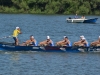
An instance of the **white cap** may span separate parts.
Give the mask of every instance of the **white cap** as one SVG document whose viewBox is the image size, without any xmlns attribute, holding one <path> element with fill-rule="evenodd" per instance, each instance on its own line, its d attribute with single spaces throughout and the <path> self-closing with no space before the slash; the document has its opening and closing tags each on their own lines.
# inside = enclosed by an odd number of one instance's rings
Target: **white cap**
<svg viewBox="0 0 100 75">
<path fill-rule="evenodd" d="M 19 29 L 19 27 L 16 27 L 16 29 Z"/>
<path fill-rule="evenodd" d="M 64 38 L 66 37 L 65 35 Z"/>
<path fill-rule="evenodd" d="M 34 38 L 34 36 L 31 36 L 31 38 Z"/>
<path fill-rule="evenodd" d="M 100 36 L 99 37 L 100 39 Z"/>
<path fill-rule="evenodd" d="M 79 37 L 84 38 L 84 36 L 82 35 Z"/>
<path fill-rule="evenodd" d="M 82 39 L 83 40 L 85 40 L 84 36 Z"/>
<path fill-rule="evenodd" d="M 50 39 L 50 36 L 47 36 L 47 39 Z"/>
</svg>

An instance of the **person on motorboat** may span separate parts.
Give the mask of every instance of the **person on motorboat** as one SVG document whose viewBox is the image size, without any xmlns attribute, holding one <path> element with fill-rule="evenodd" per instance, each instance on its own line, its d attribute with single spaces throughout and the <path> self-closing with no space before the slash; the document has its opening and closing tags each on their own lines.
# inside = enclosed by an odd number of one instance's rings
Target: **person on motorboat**
<svg viewBox="0 0 100 75">
<path fill-rule="evenodd" d="M 18 35 L 19 34 L 21 34 L 21 31 L 19 27 L 15 27 L 17 28 L 13 31 L 13 38 L 15 42 L 15 45 L 18 45 L 19 44 Z"/>
<path fill-rule="evenodd" d="M 84 14 L 81 18 L 81 19 L 85 19 L 85 18 Z"/>
<path fill-rule="evenodd" d="M 39 46 L 53 46 L 53 42 L 50 38 L 50 35 L 49 37 L 48 35 L 46 40 L 39 43 Z"/>
<path fill-rule="evenodd" d="M 98 39 L 98 40 L 95 41 L 91 43 L 91 46 L 100 46 L 100 35 Z"/>
<path fill-rule="evenodd" d="M 78 19 L 77 13 L 74 18 L 77 19 Z"/>
<path fill-rule="evenodd" d="M 78 42 L 74 42 L 74 44 L 72 45 L 76 46 L 80 46 L 87 47 L 88 45 L 88 43 L 85 37 L 82 35 L 81 37 L 80 35 L 80 40 Z"/>
<path fill-rule="evenodd" d="M 23 46 L 37 46 L 37 42 L 34 37 L 35 36 L 31 35 L 29 40 L 28 40 L 22 44 L 20 45 Z"/>
<path fill-rule="evenodd" d="M 70 43 L 70 42 L 67 36 L 64 36 L 64 39 L 61 41 L 59 41 L 55 44 L 58 46 L 71 46 Z"/>
</svg>

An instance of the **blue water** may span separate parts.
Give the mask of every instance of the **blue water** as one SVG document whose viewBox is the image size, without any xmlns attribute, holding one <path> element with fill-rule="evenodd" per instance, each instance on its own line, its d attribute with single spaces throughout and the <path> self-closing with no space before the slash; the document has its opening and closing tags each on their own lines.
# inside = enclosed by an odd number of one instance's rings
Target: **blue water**
<svg viewBox="0 0 100 75">
<path fill-rule="evenodd" d="M 100 53 L 70 53 L 44 52 L 22 52 L 6 52 L 0 51 L 0 75 L 95 75 L 99 75 L 100 71 L 100 64 L 99 66 L 100 60 Z M 75 16 L 73 15 L 42 15 L 24 14 L 0 14 L 0 38 L 3 38 L 1 37 L 12 35 L 13 31 L 17 25 L 18 26 L 21 28 L 22 34 L 18 36 L 20 43 L 21 43 L 27 40 L 27 38 L 28 40 L 30 35 L 34 35 L 35 39 L 39 42 L 45 40 L 47 35 L 49 35 L 54 42 L 55 43 L 60 40 L 62 40 L 64 35 L 68 36 L 69 39 L 72 43 L 79 40 L 80 39 L 79 37 L 80 35 L 84 35 L 89 43 L 93 41 L 98 39 L 98 37 L 100 34 L 100 16 L 95 16 L 89 15 L 91 16 L 84 16 L 87 18 L 98 18 L 96 24 L 92 24 L 76 23 L 66 23 L 66 18 Z M 8 38 L 4 39 L 1 39 L 0 41 L 3 41 L 14 42 L 12 38 Z M 81 15 L 78 16 L 81 17 Z"/>
</svg>

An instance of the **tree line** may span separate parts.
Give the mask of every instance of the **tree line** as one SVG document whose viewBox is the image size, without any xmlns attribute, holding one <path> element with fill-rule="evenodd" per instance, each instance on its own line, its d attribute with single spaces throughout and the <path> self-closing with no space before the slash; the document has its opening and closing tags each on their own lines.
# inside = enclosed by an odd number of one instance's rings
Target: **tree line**
<svg viewBox="0 0 100 75">
<path fill-rule="evenodd" d="M 3 13 L 27 13 L 42 14 L 77 14 L 75 13 L 80 14 L 89 14 L 100 15 L 100 0 L 0 0 L 0 12 Z"/>
</svg>

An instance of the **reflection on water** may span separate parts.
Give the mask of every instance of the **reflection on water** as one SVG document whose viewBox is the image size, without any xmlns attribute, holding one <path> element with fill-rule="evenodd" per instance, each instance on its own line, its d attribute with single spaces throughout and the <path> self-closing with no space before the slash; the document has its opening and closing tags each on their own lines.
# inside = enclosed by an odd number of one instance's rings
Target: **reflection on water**
<svg viewBox="0 0 100 75">
<path fill-rule="evenodd" d="M 11 59 L 13 61 L 18 61 L 20 56 L 19 55 L 18 53 L 12 53 L 11 56 L 12 54 Z"/>
<path fill-rule="evenodd" d="M 48 75 L 46 74 L 51 75 L 51 74 L 54 75 L 64 75 L 68 74 L 73 75 L 85 75 L 90 74 L 95 75 L 93 74 L 99 75 L 100 66 L 99 65 L 100 59 L 99 61 L 100 55 L 100 53 L 65 53 L 49 52 L 6 52 L 2 52 L 1 54 L 0 52 L 0 56 L 2 59 L 0 61 L 1 61 L 0 66 L 4 66 L 2 67 L 1 68 L 0 73 L 6 75 L 4 74 L 11 75 L 24 75 L 22 74 L 29 75 Z M 3 71 L 4 70 L 6 71 Z"/>
</svg>

